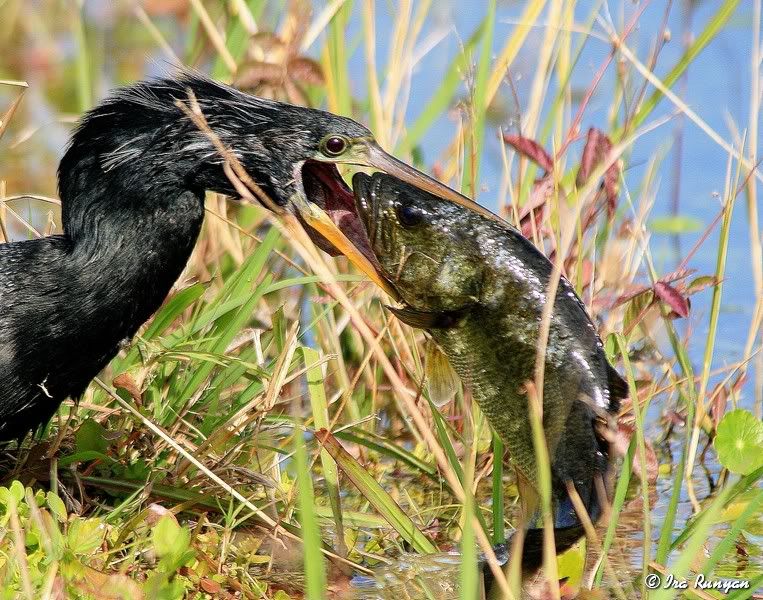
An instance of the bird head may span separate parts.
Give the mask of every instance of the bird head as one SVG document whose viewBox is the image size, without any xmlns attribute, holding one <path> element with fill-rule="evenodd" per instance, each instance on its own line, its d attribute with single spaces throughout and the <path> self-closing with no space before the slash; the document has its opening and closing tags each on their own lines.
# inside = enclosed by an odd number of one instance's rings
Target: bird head
<svg viewBox="0 0 763 600">
<path fill-rule="evenodd" d="M 144 184 L 147 177 L 165 181 L 175 178 L 188 187 L 211 190 L 235 196 L 237 192 L 222 167 L 226 160 L 205 132 L 177 107 L 180 102 L 201 112 L 210 130 L 238 160 L 246 172 L 276 205 L 291 212 L 300 220 L 317 246 L 332 254 L 343 254 L 380 286 L 391 292 L 391 288 L 381 275 L 355 207 L 354 194 L 337 170 L 340 164 L 382 171 L 427 192 L 477 210 L 483 210 L 474 202 L 385 152 L 368 129 L 354 120 L 322 111 L 251 96 L 191 71 L 183 71 L 176 77 L 144 81 L 118 90 L 82 119 L 60 168 L 64 218 L 76 208 L 74 198 L 65 198 L 69 182 L 77 181 L 71 164 L 86 155 L 99 154 L 101 170 L 107 177 Z M 151 165 L 152 173 L 146 172 L 146 165 Z"/>
<path fill-rule="evenodd" d="M 276 103 L 267 103 L 278 106 L 278 114 L 269 117 L 277 125 L 257 132 L 252 138 L 253 144 L 266 146 L 273 154 L 265 169 L 261 166 L 262 148 L 252 152 L 251 161 L 242 147 L 246 136 L 237 136 L 234 150 L 238 148 L 244 166 L 250 174 L 264 174 L 264 189 L 277 204 L 289 210 L 299 218 L 316 245 L 333 256 L 341 253 L 390 295 L 396 296 L 396 292 L 383 275 L 356 208 L 353 191 L 340 174 L 339 166 L 343 165 L 381 171 L 426 192 L 481 212 L 485 209 L 438 181 L 390 155 L 381 148 L 370 130 L 351 119 L 319 110 Z M 252 99 L 262 106 L 262 100 Z"/>
</svg>

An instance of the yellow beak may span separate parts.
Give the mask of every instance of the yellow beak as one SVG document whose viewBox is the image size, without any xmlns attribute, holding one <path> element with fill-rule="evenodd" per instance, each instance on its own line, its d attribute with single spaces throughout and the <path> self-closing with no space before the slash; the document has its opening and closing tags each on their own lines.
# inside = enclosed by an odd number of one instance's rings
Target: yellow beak
<svg viewBox="0 0 763 600">
<path fill-rule="evenodd" d="M 377 270 L 370 260 L 356 248 L 353 244 L 322 209 L 313 203 L 307 202 L 299 207 L 301 216 L 306 224 L 323 236 L 327 240 L 353 264 L 366 275 L 392 298 L 397 300 L 399 296 L 394 288 Z"/>
<path fill-rule="evenodd" d="M 446 200 L 454 202 L 491 219 L 500 219 L 495 214 L 442 183 L 410 166 L 385 152 L 373 140 L 363 141 L 359 150 L 347 163 L 368 167 L 384 172 L 416 187 Z M 314 229 L 330 242 L 336 249 L 347 257 L 354 265 L 394 299 L 399 297 L 389 281 L 382 277 L 368 258 L 360 252 L 320 207 L 306 201 L 299 209 L 302 217 L 308 225 Z"/>
</svg>

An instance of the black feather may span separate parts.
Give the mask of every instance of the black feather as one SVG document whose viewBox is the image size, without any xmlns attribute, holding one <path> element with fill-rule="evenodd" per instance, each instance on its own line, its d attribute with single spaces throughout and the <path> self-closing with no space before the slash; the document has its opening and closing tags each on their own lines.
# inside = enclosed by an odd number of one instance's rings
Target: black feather
<svg viewBox="0 0 763 600">
<path fill-rule="evenodd" d="M 65 398 L 79 398 L 95 375 L 116 355 L 123 340 L 129 340 L 162 302 L 183 269 L 196 242 L 204 215 L 203 198 L 205 189 L 232 194 L 234 190 L 221 169 L 222 159 L 207 137 L 182 112 L 175 101 L 188 102 L 188 90 L 192 91 L 213 132 L 236 153 L 247 171 L 279 205 L 286 205 L 295 191 L 295 170 L 316 153 L 320 139 L 330 132 L 353 137 L 370 136 L 368 130 L 353 121 L 324 112 L 256 98 L 187 71 L 177 78 L 141 82 L 117 91 L 81 119 L 58 169 L 63 235 L 0 245 L 0 440 L 19 439 L 48 420 Z"/>
</svg>

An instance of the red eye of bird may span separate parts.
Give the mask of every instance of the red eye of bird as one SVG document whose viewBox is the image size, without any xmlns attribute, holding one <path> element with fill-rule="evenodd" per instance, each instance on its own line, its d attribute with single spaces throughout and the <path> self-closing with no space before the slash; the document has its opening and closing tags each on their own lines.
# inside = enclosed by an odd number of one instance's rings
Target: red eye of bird
<svg viewBox="0 0 763 600">
<path fill-rule="evenodd" d="M 347 141 L 345 138 L 338 136 L 331 136 L 325 140 L 324 145 L 324 151 L 326 155 L 333 156 L 337 156 L 341 154 L 346 150 L 347 146 Z"/>
</svg>

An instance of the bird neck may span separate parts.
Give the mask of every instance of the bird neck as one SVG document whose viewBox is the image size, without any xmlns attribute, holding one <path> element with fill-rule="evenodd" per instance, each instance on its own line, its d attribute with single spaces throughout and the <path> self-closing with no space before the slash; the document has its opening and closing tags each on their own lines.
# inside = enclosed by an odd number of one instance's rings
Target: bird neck
<svg viewBox="0 0 763 600">
<path fill-rule="evenodd" d="M 142 186 L 136 191 L 112 181 L 95 184 L 78 192 L 83 198 L 76 198 L 83 205 L 90 206 L 85 220 L 80 213 L 69 212 L 70 219 L 63 222 L 65 235 L 71 242 L 71 256 L 82 291 L 88 290 L 86 305 L 81 309 L 84 317 L 100 325 L 107 336 L 119 340 L 131 337 L 161 304 L 186 265 L 200 232 L 204 211 L 201 192 L 184 189 L 180 186 Z"/>
</svg>

